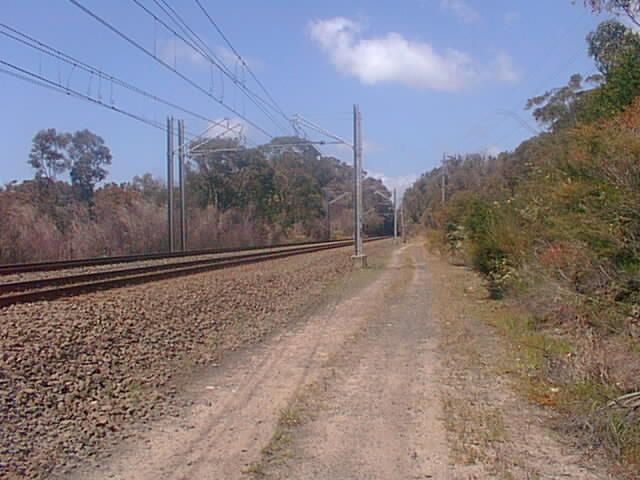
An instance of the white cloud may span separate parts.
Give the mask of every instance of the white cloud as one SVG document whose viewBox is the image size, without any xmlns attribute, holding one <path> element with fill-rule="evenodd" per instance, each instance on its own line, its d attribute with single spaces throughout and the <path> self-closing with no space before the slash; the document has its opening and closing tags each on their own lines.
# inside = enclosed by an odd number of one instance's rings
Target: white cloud
<svg viewBox="0 0 640 480">
<path fill-rule="evenodd" d="M 235 65 L 237 68 L 237 74 L 242 80 L 242 74 L 240 71 L 240 62 L 235 54 L 229 49 L 225 47 L 219 46 L 215 50 L 218 57 L 233 71 Z M 247 66 L 254 71 L 260 71 L 263 67 L 262 63 L 255 59 L 249 57 L 243 56 L 242 58 Z"/>
<path fill-rule="evenodd" d="M 339 143 L 337 144 L 331 144 L 317 147 L 322 151 L 322 155 L 333 156 L 351 165 L 353 161 L 353 148 L 349 145 Z M 370 154 L 378 154 L 382 153 L 387 149 L 384 145 L 367 139 L 363 139 L 363 153 L 365 157 Z"/>
<path fill-rule="evenodd" d="M 441 0 L 440 5 L 441 9 L 448 10 L 452 12 L 465 23 L 473 23 L 479 20 L 480 16 L 479 12 L 469 5 L 466 1 L 462 0 Z"/>
<path fill-rule="evenodd" d="M 362 143 L 363 154 L 371 154 L 380 153 L 384 152 L 385 148 L 383 145 L 373 141 L 365 138 Z"/>
<path fill-rule="evenodd" d="M 358 38 L 362 27 L 357 23 L 342 16 L 330 19 L 313 21 L 307 26 L 309 34 L 329 56 L 336 69 L 343 73 L 355 76 L 363 83 L 371 85 L 387 82 L 395 82 L 417 88 L 427 88 L 445 90 L 453 90 L 462 88 L 468 84 L 475 75 L 471 58 L 463 52 L 452 49 L 439 53 L 428 43 L 407 40 L 399 33 L 391 32 L 381 37 L 366 39 Z"/>
<path fill-rule="evenodd" d="M 363 84 L 397 83 L 414 88 L 444 90 L 459 90 L 479 81 L 485 80 L 513 81 L 518 78 L 509 55 L 503 52 L 498 52 L 493 62 L 485 66 L 480 65 L 467 54 L 451 48 L 438 53 L 430 43 L 408 40 L 398 33 L 391 32 L 379 37 L 362 38 L 362 25 L 342 16 L 329 19 L 312 21 L 307 28 L 310 36 L 328 56 L 335 67 L 341 73 L 357 77 Z"/>
<path fill-rule="evenodd" d="M 203 56 L 179 39 L 168 39 L 161 47 L 159 51 L 159 58 L 170 65 L 178 64 L 182 61 L 198 66 L 204 66 L 207 62 Z"/>
<path fill-rule="evenodd" d="M 216 51 L 217 55 L 221 60 L 227 64 L 233 64 L 238 61 L 237 57 L 232 51 L 227 48 L 221 46 L 216 48 Z"/>
<path fill-rule="evenodd" d="M 508 12 L 503 15 L 503 19 L 505 23 L 509 25 L 514 23 L 520 20 L 521 16 L 520 12 L 514 11 L 510 12 Z"/>
<path fill-rule="evenodd" d="M 248 130 L 248 126 L 244 120 L 237 118 L 225 118 L 221 119 L 216 119 L 215 122 L 210 123 L 206 132 L 205 136 L 209 138 L 234 138 L 241 139 L 247 136 Z"/>
<path fill-rule="evenodd" d="M 389 176 L 383 173 L 371 171 L 367 174 L 373 178 L 380 179 L 389 191 L 393 192 L 394 187 L 397 191 L 397 198 L 399 204 L 405 191 L 407 189 L 412 186 L 415 181 L 419 178 L 419 174 L 412 174 L 396 176 Z"/>
<path fill-rule="evenodd" d="M 513 63 L 511 56 L 504 52 L 498 52 L 494 63 L 493 70 L 497 79 L 501 81 L 509 82 L 513 82 L 519 80 L 519 75 L 514 68 Z"/>
<path fill-rule="evenodd" d="M 504 151 L 505 150 L 496 145 L 488 145 L 485 150 L 486 155 L 495 157 L 500 153 Z"/>
</svg>

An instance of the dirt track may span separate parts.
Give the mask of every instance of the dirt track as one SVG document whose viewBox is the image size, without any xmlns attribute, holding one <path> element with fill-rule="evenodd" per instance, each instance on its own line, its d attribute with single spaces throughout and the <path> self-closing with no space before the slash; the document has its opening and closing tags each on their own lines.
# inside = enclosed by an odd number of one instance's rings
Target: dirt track
<svg viewBox="0 0 640 480">
<path fill-rule="evenodd" d="M 493 472 L 479 464 L 471 467 L 460 463 L 451 451 L 453 433 L 443 405 L 445 369 L 440 342 L 446 319 L 435 316 L 432 307 L 433 278 L 425 265 L 421 246 L 413 245 L 397 248 L 390 265 L 367 287 L 320 311 L 293 330 L 231 357 L 188 387 L 196 406 L 178 418 L 168 418 L 154 425 L 150 431 L 122 446 L 121 451 L 104 466 L 77 474 L 77 479 L 169 480 L 238 479 L 253 475 L 281 479 L 388 479 L 561 478 L 553 476 L 528 476 L 504 476 L 506 470 Z M 554 451 L 552 440 L 544 462 L 578 462 L 582 460 Z M 584 470 L 563 468 L 562 478 L 608 478 L 596 474 L 584 476 Z M 461 390 L 458 399 L 472 405 L 476 399 Z M 527 440 L 502 437 L 491 441 L 523 443 Z M 508 460 L 515 465 L 526 463 L 526 459 L 513 457 Z"/>
</svg>

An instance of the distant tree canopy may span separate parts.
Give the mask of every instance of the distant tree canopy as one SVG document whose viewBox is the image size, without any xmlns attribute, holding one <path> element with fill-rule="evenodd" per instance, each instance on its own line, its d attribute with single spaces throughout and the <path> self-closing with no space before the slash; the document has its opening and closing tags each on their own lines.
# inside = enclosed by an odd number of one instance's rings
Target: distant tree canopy
<svg viewBox="0 0 640 480">
<path fill-rule="evenodd" d="M 618 15 L 625 15 L 636 25 L 640 26 L 640 2 L 637 0 L 584 0 L 584 4 L 592 9 L 592 11 L 599 13 L 605 11 Z"/>
<path fill-rule="evenodd" d="M 147 173 L 120 184 L 104 183 L 113 156 L 102 138 L 86 129 L 67 134 L 50 127 L 35 133 L 28 161 L 35 171 L 35 179 L 11 183 L 0 189 L 0 217 L 9 218 L 8 227 L 0 230 L 0 262 L 9 262 L 121 254 L 164 250 L 168 247 L 167 218 L 168 189 L 165 181 Z M 249 149 L 234 138 L 211 138 L 193 145 L 186 163 L 185 198 L 188 248 L 204 248 L 216 246 L 244 246 L 283 242 L 287 239 L 324 239 L 329 231 L 334 237 L 352 234 L 353 220 L 352 197 L 343 194 L 353 190 L 353 167 L 337 159 L 322 155 L 313 144 L 299 137 L 278 137 L 267 144 Z M 363 182 L 365 232 L 372 235 L 392 232 L 393 213 L 388 191 L 380 180 L 366 177 Z M 331 228 L 329 228 L 328 202 L 339 196 L 343 198 L 331 206 Z M 174 196 L 177 205 L 181 199 Z"/>
<path fill-rule="evenodd" d="M 589 55 L 594 58 L 596 66 L 601 73 L 606 75 L 611 70 L 620 63 L 625 54 L 640 50 L 640 38 L 626 26 L 616 20 L 611 19 L 600 23 L 596 30 L 587 35 L 588 51 Z"/>
<path fill-rule="evenodd" d="M 553 129 L 561 128 L 573 125 L 577 122 L 577 118 L 579 107 L 578 99 L 584 90 L 582 74 L 575 74 L 570 77 L 568 84 L 565 86 L 552 89 L 539 96 L 528 99 L 525 109 L 532 109 L 533 116 L 540 124 Z M 600 77 L 593 76 L 587 79 L 588 82 L 600 81 Z"/>
<path fill-rule="evenodd" d="M 259 217 L 289 228 L 295 224 L 309 225 L 326 214 L 326 200 L 352 189 L 353 168 L 332 157 L 323 157 L 313 144 L 299 137 L 276 137 L 268 144 L 246 149 L 235 140 L 226 138 L 212 139 L 199 145 L 192 153 L 187 176 L 188 190 L 191 200 L 201 208 L 212 205 L 221 210 L 233 208 L 252 208 Z M 385 187 L 372 179 L 368 179 L 370 187 L 386 191 Z M 371 197 L 370 207 L 379 205 L 381 197 Z M 378 214 L 388 216 L 388 212 L 379 210 Z M 386 222 L 381 215 L 380 223 Z"/>
<path fill-rule="evenodd" d="M 579 74 L 572 75 L 567 85 L 552 89 L 539 96 L 527 100 L 526 109 L 531 109 L 534 117 L 539 123 L 553 131 L 575 126 L 581 121 L 591 121 L 612 116 L 622 111 L 631 104 L 640 93 L 640 35 L 634 32 L 626 26 L 615 20 L 608 20 L 601 23 L 596 30 L 587 35 L 588 52 L 601 73 L 584 78 Z"/>
<path fill-rule="evenodd" d="M 73 186 L 79 193 L 80 198 L 87 201 L 92 199 L 95 185 L 105 179 L 108 173 L 104 166 L 111 164 L 112 156 L 109 148 L 104 145 L 104 140 L 100 137 L 85 129 L 81 131 L 76 132 L 71 136 L 71 140 L 68 148 L 68 157 L 71 165 L 70 174 Z"/>
<path fill-rule="evenodd" d="M 35 177 L 40 180 L 55 181 L 58 175 L 69 171 L 72 185 L 79 199 L 86 201 L 92 201 L 95 185 L 106 178 L 108 172 L 104 167 L 111 164 L 112 156 L 109 148 L 104 144 L 104 140 L 99 136 L 85 129 L 74 133 L 58 133 L 54 127 L 37 132 L 33 138 L 31 151 L 29 157 L 29 164 L 36 170 Z"/>
<path fill-rule="evenodd" d="M 69 134 L 58 134 L 55 128 L 49 128 L 37 132 L 32 141 L 32 148 L 29 157 L 29 163 L 36 171 L 36 178 L 42 178 L 50 180 L 55 180 L 58 175 L 69 169 L 70 162 L 65 154 L 65 150 L 70 140 Z"/>
</svg>

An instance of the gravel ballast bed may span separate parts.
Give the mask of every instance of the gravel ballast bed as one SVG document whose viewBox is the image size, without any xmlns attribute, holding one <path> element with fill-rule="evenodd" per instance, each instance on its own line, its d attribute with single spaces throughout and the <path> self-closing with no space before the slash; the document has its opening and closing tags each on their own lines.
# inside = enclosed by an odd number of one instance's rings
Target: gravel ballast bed
<svg viewBox="0 0 640 480">
<path fill-rule="evenodd" d="M 90 294 L 69 299 L 12 306 L 0 311 L 0 478 L 45 478 L 93 455 L 127 435 L 129 425 L 142 423 L 171 410 L 177 380 L 202 365 L 215 361 L 225 351 L 258 341 L 277 328 L 287 324 L 329 284 L 351 270 L 351 247 L 219 271 Z M 369 254 L 388 248 L 390 242 L 384 241 L 366 246 Z"/>
<path fill-rule="evenodd" d="M 239 255 L 261 253 L 299 248 L 294 245 L 275 248 L 266 248 L 251 250 L 185 256 L 160 259 L 142 260 L 131 262 L 112 263 L 100 265 L 67 268 L 58 270 L 28 272 L 7 274 L 0 275 L 0 294 L 2 294 L 2 285 L 14 282 L 41 280 L 84 274 L 106 272 L 142 267 L 158 265 L 177 265 L 181 263 L 193 261 L 203 261 L 213 259 L 230 257 Z"/>
</svg>

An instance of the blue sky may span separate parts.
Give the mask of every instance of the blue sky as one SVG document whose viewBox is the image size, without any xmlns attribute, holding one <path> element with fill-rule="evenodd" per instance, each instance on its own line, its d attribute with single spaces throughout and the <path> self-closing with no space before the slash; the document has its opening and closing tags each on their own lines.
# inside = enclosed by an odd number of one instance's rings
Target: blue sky
<svg viewBox="0 0 640 480">
<path fill-rule="evenodd" d="M 587 54 L 585 35 L 606 17 L 593 15 L 578 1 L 574 6 L 570 0 L 398 0 L 394 2 L 350 1 L 271 1 L 219 2 L 200 0 L 226 36 L 287 115 L 300 114 L 336 134 L 351 139 L 351 107 L 356 102 L 362 111 L 366 170 L 382 177 L 389 187 L 404 185 L 438 164 L 443 153 L 508 151 L 531 134 L 521 121 L 536 125 L 523 107 L 528 98 L 565 83 L 572 73 L 592 74 L 596 69 Z M 3 1 L 0 22 L 118 78 L 213 121 L 226 119 L 253 144 L 269 140 L 260 130 L 276 136 L 286 133 L 281 116 L 274 122 L 262 112 L 228 79 L 131 0 L 77 0 L 208 92 L 207 96 L 88 16 L 68 0 Z M 34 85 L 0 72 L 0 94 L 4 115 L 0 116 L 3 150 L 0 184 L 34 176 L 27 162 L 33 134 L 45 127 L 69 132 L 87 128 L 103 137 L 114 155 L 108 180 L 120 182 L 146 172 L 165 178 L 165 134 L 158 129 L 96 105 Z M 100 101 L 163 124 L 168 114 L 185 120 L 187 130 L 197 135 L 208 128 L 208 121 L 185 114 L 0 36 L 0 59 Z M 237 60 L 193 0 L 173 0 L 169 3 L 246 88 L 264 97 L 264 92 Z M 352 161 L 347 147 L 325 146 L 321 151 Z M 136 0 L 165 20 L 155 0 Z M 236 113 L 226 110 L 211 96 L 228 104 Z M 309 132 L 310 139 L 327 139 L 318 134 Z M 208 135 L 224 133 L 215 126 Z"/>
</svg>

